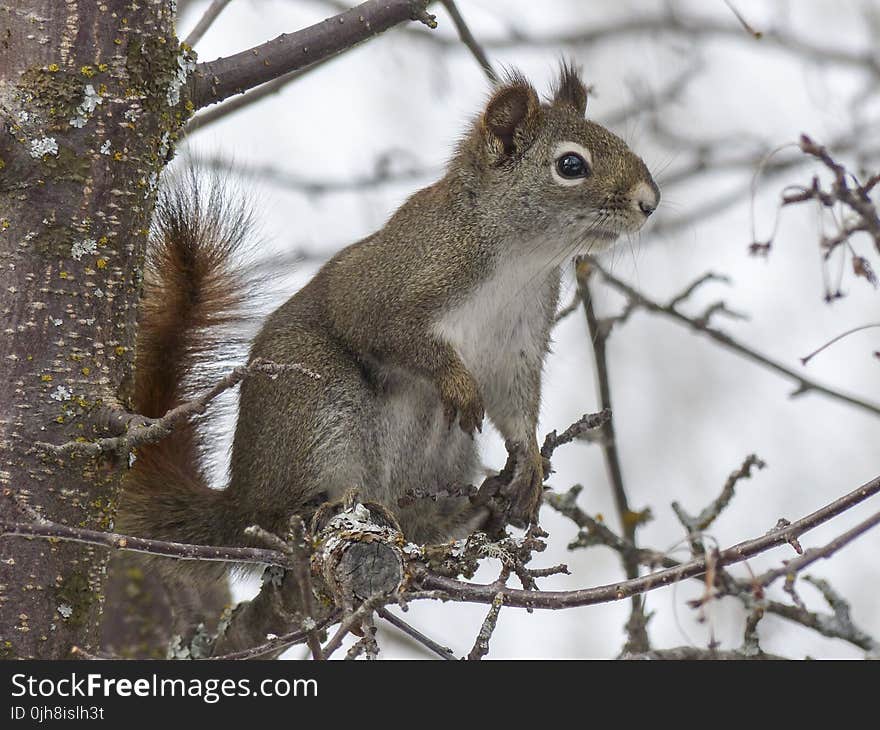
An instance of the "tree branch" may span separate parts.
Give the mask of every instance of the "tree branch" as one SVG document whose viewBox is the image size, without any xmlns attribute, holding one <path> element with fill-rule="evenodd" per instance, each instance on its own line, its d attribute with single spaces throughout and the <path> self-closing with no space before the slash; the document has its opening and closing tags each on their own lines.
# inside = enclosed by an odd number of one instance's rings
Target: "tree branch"
<svg viewBox="0 0 880 730">
<path fill-rule="evenodd" d="M 755 654 L 751 654 L 741 651 L 723 651 L 709 648 L 705 649 L 697 647 L 683 646 L 670 649 L 660 649 L 637 653 L 624 654 L 620 658 L 624 660 L 684 660 L 688 661 L 699 660 L 785 660 L 787 657 L 760 652 Z"/>
<path fill-rule="evenodd" d="M 357 192 L 391 184 L 412 184 L 421 182 L 440 171 L 433 168 L 421 168 L 410 166 L 394 169 L 401 166 L 395 165 L 392 150 L 378 156 L 372 170 L 366 174 L 354 174 L 335 180 L 300 176 L 271 164 L 242 164 L 223 157 L 208 157 L 199 160 L 199 166 L 225 174 L 232 174 L 247 178 L 253 178 L 308 195 L 321 195 L 335 193 Z M 278 257 L 272 257 L 273 266 L 278 264 Z M 223 109 L 232 101 L 216 109 Z M 240 99 L 250 98 L 248 94 Z"/>
<path fill-rule="evenodd" d="M 670 10 L 663 13 L 627 17 L 626 19 L 584 29 L 574 28 L 567 32 L 538 36 L 528 35 L 515 31 L 504 37 L 484 38 L 483 47 L 495 49 L 509 49 L 527 46 L 532 48 L 593 47 L 600 43 L 608 43 L 630 35 L 656 36 L 666 34 L 685 37 L 690 45 L 707 38 L 742 38 L 742 30 L 737 24 L 697 17 L 690 17 Z M 773 46 L 816 61 L 864 69 L 876 76 L 880 75 L 880 62 L 868 47 L 863 51 L 853 50 L 849 47 L 835 47 L 813 42 L 782 30 L 765 29 L 761 40 L 762 46 Z M 441 35 L 411 33 L 440 47 L 458 47 L 458 41 Z"/>
<path fill-rule="evenodd" d="M 489 646 L 489 642 L 494 631 L 500 614 L 500 610 L 504 602 L 503 595 L 499 593 L 495 597 L 491 603 L 490 608 L 482 624 L 473 646 L 467 657 L 468 660 L 477 661 L 481 659 L 488 654 Z"/>
<path fill-rule="evenodd" d="M 587 322 L 594 358 L 600 403 L 603 412 L 611 412 L 611 392 L 606 347 L 610 330 L 602 325 L 595 314 L 589 280 L 591 273 L 589 264 L 579 260 L 576 265 L 576 274 L 579 294 Z M 625 541 L 637 546 L 636 535 L 638 526 L 651 517 L 648 510 L 636 513 L 630 507 L 617 448 L 613 417 L 609 417 L 604 425 L 601 446 L 616 508 Z M 647 651 L 650 647 L 647 631 L 647 621 L 641 597 L 637 595 L 632 598 L 632 610 L 626 626 L 628 638 L 623 653 Z M 634 579 L 639 575 L 639 561 L 629 554 L 620 553 L 627 578 Z"/>
<path fill-rule="evenodd" d="M 616 601 L 673 584 L 684 579 L 704 575 L 708 569 L 707 557 L 698 557 L 691 561 L 624 582 L 573 591 L 545 591 L 521 590 L 489 584 L 473 584 L 434 574 L 426 570 L 414 570 L 415 577 L 423 588 L 443 591 L 450 600 L 488 604 L 493 602 L 497 594 L 501 594 L 506 606 L 556 610 Z M 880 492 L 880 476 L 859 488 L 795 522 L 776 527 L 763 536 L 741 542 L 716 554 L 713 558 L 715 569 L 739 563 L 775 547 L 786 544 Z"/>
<path fill-rule="evenodd" d="M 445 660 L 457 660 L 452 650 L 439 644 L 422 633 L 407 623 L 384 607 L 377 608 L 377 614 L 399 630 L 420 644 L 424 646 L 439 657 Z"/>
<path fill-rule="evenodd" d="M 375 36 L 394 26 L 407 21 L 419 21 L 433 28 L 437 26 L 434 17 L 426 12 L 427 0 L 370 0 L 321 22 L 290 34 L 282 34 L 275 39 L 228 57 L 198 64 L 188 83 L 189 98 L 196 109 L 219 102 L 234 94 L 243 92 L 296 70 L 306 67 Z"/>
<path fill-rule="evenodd" d="M 428 588 L 431 593 L 411 589 L 399 596 L 405 600 L 436 598 L 493 605 L 498 601 L 513 607 L 561 609 L 620 600 L 707 573 L 708 562 L 705 556 L 625 582 L 572 591 L 547 591 L 511 589 L 499 584 L 476 585 L 438 575 L 416 561 L 409 566 L 417 588 Z M 202 559 L 241 562 L 256 562 L 290 568 L 289 557 L 282 551 L 247 548 L 211 548 L 146 540 L 49 524 L 5 525 L 2 534 L 84 541 L 117 549 L 132 550 L 182 559 Z M 800 536 L 880 492 L 880 476 L 792 524 L 781 520 L 778 526 L 763 536 L 743 542 L 713 555 L 713 569 L 741 562 L 777 546 L 794 541 Z M 347 616 L 334 637 L 322 650 L 328 657 L 341 643 L 345 636 L 375 609 L 396 599 L 394 593 L 374 594 Z M 791 561 L 778 575 L 790 573 L 834 552 L 880 521 L 880 512 L 817 551 L 808 551 L 802 558 Z M 851 636 L 839 636 L 823 617 L 809 616 L 803 621 L 803 610 L 795 608 L 796 619 L 808 626 L 811 620 L 820 632 L 849 640 L 861 646 L 875 647 L 873 640 L 854 630 Z M 282 648 L 274 640 L 265 646 L 249 648 L 245 651 L 228 652 L 223 656 L 255 656 Z M 303 640 L 315 625 L 292 633 L 296 641 Z M 771 570 L 764 577 L 771 578 L 775 575 Z"/>
<path fill-rule="evenodd" d="M 381 594 L 376 594 L 362 603 L 356 610 L 348 615 L 341 623 L 335 634 L 331 638 L 323 647 L 323 653 L 325 657 L 329 658 L 341 645 L 347 635 L 360 626 L 361 622 L 368 618 L 372 612 L 380 606 L 393 600 L 389 596 Z"/>
<path fill-rule="evenodd" d="M 209 660 L 236 660 L 255 659 L 271 654 L 276 655 L 289 647 L 306 641 L 309 632 L 305 630 L 298 630 L 280 636 L 265 643 L 250 648 L 210 657 Z M 321 621 L 316 624 L 312 631 L 322 630 L 330 626 L 339 619 L 340 611 L 332 611 Z"/>
<path fill-rule="evenodd" d="M 396 616 L 384 606 L 375 611 L 390 624 L 435 654 L 442 659 L 449 661 L 455 661 L 455 653 L 448 646 L 443 646 L 410 625 L 400 617 Z"/>
<path fill-rule="evenodd" d="M 592 414 L 585 414 L 570 426 L 561 434 L 557 435 L 557 431 L 553 430 L 546 435 L 541 448 L 541 456 L 549 460 L 558 447 L 582 437 L 588 433 L 602 428 L 608 425 L 612 419 L 611 409 L 603 407 L 603 410 Z"/>
<path fill-rule="evenodd" d="M 198 397 L 179 405 L 156 420 L 139 414 L 117 413 L 111 414 L 110 420 L 124 431 L 123 435 L 89 441 L 72 441 L 57 445 L 38 441 L 35 446 L 58 456 L 76 453 L 97 456 L 103 453 L 125 453 L 139 446 L 158 442 L 169 435 L 177 425 L 196 415 L 203 414 L 209 404 L 225 391 L 237 385 L 246 377 L 259 373 L 272 378 L 283 372 L 297 372 L 313 379 L 320 379 L 320 375 L 302 365 L 294 363 L 285 364 L 268 362 L 258 358 L 246 366 L 239 366 L 223 377 L 211 388 Z"/>
<path fill-rule="evenodd" d="M 759 585 L 766 587 L 782 576 L 789 578 L 813 563 L 821 559 L 826 559 L 872 528 L 880 524 L 880 512 L 878 512 L 837 537 L 822 547 L 807 550 L 801 555 L 784 563 L 783 567 L 769 570 L 757 578 L 755 582 Z"/>
<path fill-rule="evenodd" d="M 664 553 L 637 547 L 614 532 L 601 521 L 585 513 L 576 503 L 577 497 L 584 488 L 580 485 L 576 485 L 563 494 L 549 492 L 544 495 L 545 501 L 556 510 L 573 521 L 581 530 L 576 540 L 569 544 L 569 549 L 602 545 L 606 546 L 628 558 L 638 560 L 641 565 L 651 568 L 662 567 L 670 568 L 680 565 L 678 561 L 667 557 Z"/>
<path fill-rule="evenodd" d="M 46 520 L 32 523 L 12 523 L 0 524 L 0 536 L 35 537 L 76 542 L 106 547 L 112 549 L 128 551 L 173 558 L 180 560 L 213 561 L 245 563 L 289 567 L 289 559 L 280 551 L 254 548 L 213 547 L 141 538 L 62 525 Z"/>
<path fill-rule="evenodd" d="M 734 495 L 736 485 L 740 480 L 751 477 L 752 468 L 762 469 L 767 465 L 754 454 L 750 454 L 745 459 L 739 469 L 731 473 L 724 485 L 719 496 L 715 499 L 695 517 L 690 515 L 676 502 L 672 502 L 672 508 L 680 521 L 687 531 L 695 552 L 704 552 L 700 536 L 715 520 L 727 506 Z"/>
<path fill-rule="evenodd" d="M 692 330 L 703 334 L 724 347 L 793 381 L 798 386 L 792 395 L 799 395 L 809 392 L 814 392 L 858 408 L 874 415 L 880 415 L 880 405 L 829 388 L 799 374 L 781 363 L 746 346 L 725 333 L 709 325 L 704 319 L 688 317 L 672 304 L 662 304 L 649 298 L 610 273 L 593 256 L 585 256 L 611 286 L 626 297 L 631 306 L 666 316 Z"/>
<path fill-rule="evenodd" d="M 651 568 L 661 567 L 668 568 L 680 566 L 680 562 L 661 552 L 636 547 L 619 536 L 598 520 L 583 512 L 576 504 L 576 499 L 582 488 L 577 485 L 564 494 L 547 493 L 544 500 L 552 507 L 570 519 L 581 529 L 577 538 L 568 547 L 572 549 L 602 545 L 623 554 L 630 553 L 644 566 Z M 766 613 L 770 613 L 817 632 L 823 636 L 844 640 L 868 652 L 876 652 L 880 647 L 875 639 L 854 625 L 850 617 L 848 604 L 825 584 L 820 587 L 834 613 L 830 615 L 809 611 L 803 607 L 764 599 L 760 603 Z M 722 595 L 730 595 L 737 598 L 747 605 L 755 604 L 755 582 L 749 579 L 737 580 L 725 574 Z M 702 577 L 695 575 L 694 579 L 704 582 Z M 808 576 L 804 578 L 809 582 L 814 583 Z"/>
</svg>

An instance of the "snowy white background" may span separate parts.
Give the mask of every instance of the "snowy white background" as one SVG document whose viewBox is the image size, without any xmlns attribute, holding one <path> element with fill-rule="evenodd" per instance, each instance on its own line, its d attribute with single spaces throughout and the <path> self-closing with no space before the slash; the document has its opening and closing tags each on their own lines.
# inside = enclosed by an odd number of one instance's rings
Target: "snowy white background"
<svg viewBox="0 0 880 730">
<path fill-rule="evenodd" d="M 640 313 L 614 333 L 609 346 L 616 427 L 626 483 L 633 507 L 651 506 L 656 518 L 640 531 L 640 543 L 684 557 L 681 529 L 668 505 L 675 499 L 694 514 L 716 496 L 727 475 L 754 451 L 769 467 L 741 484 L 733 504 L 710 530 L 722 547 L 764 533 L 781 517 L 798 518 L 880 473 L 880 419 L 814 394 L 790 400 L 791 383 L 663 319 Z M 458 134 L 484 101 L 488 83 L 464 46 L 442 52 L 411 29 L 392 31 L 331 62 L 273 96 L 193 135 L 183 148 L 200 156 L 225 156 L 242 165 L 270 165 L 305 179 L 342 182 L 373 173 L 377 158 L 393 150 L 400 165 L 440 171 Z M 668 235 L 652 234 L 653 227 L 710 204 L 715 197 L 748 185 L 751 171 L 703 176 L 699 185 L 663 186 L 663 177 L 687 160 L 652 140 L 644 121 L 614 129 L 644 158 L 663 188 L 662 206 L 637 241 L 625 242 L 608 258 L 616 274 L 663 301 L 709 269 L 732 276 L 734 286 L 708 285 L 688 305 L 693 314 L 718 297 L 751 318 L 745 322 L 719 320 L 716 324 L 756 349 L 799 369 L 799 357 L 849 327 L 877 320 L 879 294 L 863 281 L 844 278 L 845 299 L 825 305 L 818 245 L 819 219 L 813 206 L 787 209 L 769 260 L 750 257 L 751 221 L 747 194 L 741 203 Z M 877 99 L 850 105 L 865 79 L 850 67 L 824 66 L 743 36 L 701 41 L 703 67 L 679 102 L 663 111 L 665 124 L 683 136 L 699 139 L 732 138 L 747 153 L 752 138 L 773 147 L 796 141 L 802 131 L 823 142 L 849 130 L 854 112 L 868 118 L 880 112 Z M 265 251 L 284 267 L 284 297 L 293 293 L 319 264 L 289 262 L 295 250 L 325 255 L 377 229 L 410 193 L 433 179 L 316 196 L 247 177 L 261 219 Z M 677 37 L 631 36 L 584 47 L 549 44 L 488 49 L 492 63 L 517 66 L 545 93 L 561 53 L 577 59 L 595 90 L 587 114 L 599 122 L 632 103 L 638 90 L 663 88 L 693 61 L 696 46 Z M 613 657 L 620 650 L 629 603 L 552 612 L 504 609 L 491 645 L 491 657 Z M 558 35 L 662 11 L 659 1 L 459 0 L 460 9 L 478 39 L 503 38 L 512 27 L 536 37 Z M 812 41 L 853 51 L 871 48 L 864 2 L 737 0 L 737 7 L 753 25 L 780 28 Z M 577 312 L 558 327 L 546 372 L 540 433 L 566 427 L 582 413 L 597 410 L 592 359 L 583 316 Z M 332 6 L 316 1 L 234 0 L 197 47 L 201 61 L 227 55 L 335 14 Z M 710 625 L 725 649 L 740 645 L 745 612 L 734 598 L 714 603 L 704 624 L 684 602 L 701 594 L 698 582 L 649 593 L 646 608 L 657 612 L 649 627 L 656 646 L 707 645 Z M 851 599 L 855 621 L 880 636 L 879 533 L 874 531 L 811 570 Z M 541 581 L 547 590 L 587 587 L 621 579 L 618 557 L 602 547 L 568 553 L 566 545 L 577 533 L 572 523 L 545 507 L 541 521 L 552 537 L 535 566 L 567 562 L 573 574 Z M 811 363 L 805 374 L 834 387 L 880 402 L 880 365 L 870 354 L 878 347 L 875 329 L 843 341 Z M 556 452 L 551 485 L 561 490 L 583 483 L 580 505 L 590 513 L 602 513 L 615 528 L 613 505 L 599 447 L 575 443 Z M 406 619 L 459 654 L 468 652 L 485 613 L 483 605 L 413 604 Z M 769 616 L 759 625 L 763 648 L 790 656 L 856 657 L 860 651 Z M 786 183 L 808 182 L 815 169 L 804 165 L 765 185 L 755 203 L 759 238 L 770 234 L 779 193 Z M 868 504 L 803 537 L 804 547 L 822 544 L 870 514 Z M 706 0 L 677 7 L 737 27 L 736 20 L 721 0 Z M 481 438 L 485 464 L 499 466 L 505 458 L 500 437 L 490 432 Z M 424 656 L 391 633 L 384 636 L 384 656 Z M 791 555 L 790 549 L 778 549 L 750 562 L 755 573 Z M 208 2 L 191 4 L 177 31 L 184 37 Z M 603 288 L 597 300 L 602 313 L 616 312 L 620 299 Z M 453 40 L 456 32 L 439 6 L 437 33 Z M 801 593 L 811 608 L 826 608 L 814 590 L 802 582 Z M 859 241 L 863 255 L 872 256 L 866 241 Z M 495 579 L 487 569 L 477 579 Z M 771 595 L 788 600 L 777 587 Z"/>
</svg>

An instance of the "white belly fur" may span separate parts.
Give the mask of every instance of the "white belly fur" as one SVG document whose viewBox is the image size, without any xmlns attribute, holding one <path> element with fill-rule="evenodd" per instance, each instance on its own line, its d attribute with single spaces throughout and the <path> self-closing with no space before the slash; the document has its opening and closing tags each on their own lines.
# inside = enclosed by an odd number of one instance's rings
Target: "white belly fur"
<svg viewBox="0 0 880 730">
<path fill-rule="evenodd" d="M 554 315 L 560 274 L 559 266 L 551 265 L 552 257 L 539 246 L 534 254 L 508 257 L 499 261 L 492 276 L 479 285 L 464 301 L 441 317 L 435 325 L 435 332 L 452 345 L 480 387 L 490 416 L 504 406 L 493 401 L 510 392 L 516 378 L 521 377 L 523 362 L 534 363 L 539 368 L 546 351 L 548 329 Z"/>
<path fill-rule="evenodd" d="M 517 393 L 516 379 L 522 380 L 524 368 L 540 370 L 546 349 L 548 331 L 555 311 L 559 272 L 544 252 L 513 263 L 500 262 L 494 274 L 436 323 L 435 332 L 453 345 L 464 364 L 477 381 L 489 416 L 506 436 L 525 437 L 525 428 L 535 429 L 523 416 L 522 402 L 510 393 Z M 457 428 L 447 426 L 435 385 L 404 371 L 391 370 L 377 410 L 372 451 L 377 462 L 371 471 L 377 478 L 370 491 L 381 501 L 396 499 L 402 485 L 430 492 L 473 483 L 478 463 L 474 439 Z M 430 511 L 418 503 L 397 513 L 410 539 L 424 540 L 447 539 L 444 514 L 453 514 L 467 507 L 466 500 L 453 498 L 432 502 Z"/>
</svg>

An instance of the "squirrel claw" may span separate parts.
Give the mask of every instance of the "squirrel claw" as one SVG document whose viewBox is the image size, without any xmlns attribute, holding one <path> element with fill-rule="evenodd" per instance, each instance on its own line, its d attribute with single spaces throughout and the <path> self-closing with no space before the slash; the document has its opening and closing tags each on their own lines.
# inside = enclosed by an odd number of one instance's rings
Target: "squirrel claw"
<svg viewBox="0 0 880 730">
<path fill-rule="evenodd" d="M 481 432 L 484 415 L 484 411 L 482 403 L 478 395 L 478 400 L 468 403 L 460 410 L 459 423 L 462 430 L 467 434 L 473 437 L 475 431 Z"/>
<path fill-rule="evenodd" d="M 482 422 L 484 418 L 484 406 L 477 384 L 467 372 L 463 371 L 442 379 L 439 384 L 440 396 L 443 405 L 444 417 L 450 429 L 458 416 L 459 426 L 467 434 L 473 436 L 475 431 L 482 431 Z"/>
</svg>

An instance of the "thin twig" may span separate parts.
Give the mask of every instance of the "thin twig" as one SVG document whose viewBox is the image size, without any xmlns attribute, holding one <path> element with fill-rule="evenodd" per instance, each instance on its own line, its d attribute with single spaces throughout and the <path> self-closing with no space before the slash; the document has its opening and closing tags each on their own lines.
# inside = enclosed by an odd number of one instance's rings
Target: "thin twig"
<svg viewBox="0 0 880 730">
<path fill-rule="evenodd" d="M 716 273 L 711 271 L 704 274 L 671 299 L 668 306 L 674 308 L 691 297 L 698 288 L 709 282 L 718 282 L 730 285 L 731 281 L 728 276 Z"/>
<path fill-rule="evenodd" d="M 663 553 L 637 548 L 619 536 L 598 520 L 584 513 L 576 504 L 576 499 L 582 488 L 578 484 L 565 494 L 546 493 L 544 501 L 570 519 L 581 528 L 578 538 L 569 545 L 569 549 L 602 545 L 621 553 L 631 553 L 644 566 L 652 569 L 657 567 L 670 568 L 677 567 L 683 564 Z M 874 638 L 854 625 L 849 614 L 849 607 L 835 593 L 833 598 L 826 598 L 834 611 L 833 615 L 812 612 L 800 607 L 762 598 L 763 610 L 817 632 L 826 637 L 844 640 L 866 651 L 873 652 L 880 650 L 880 645 Z M 752 580 L 735 580 L 725 572 L 723 589 L 724 593 L 737 597 L 748 605 L 754 604 L 755 587 Z M 695 576 L 695 580 L 703 581 L 701 576 Z"/>
<path fill-rule="evenodd" d="M 307 632 L 303 630 L 298 630 L 280 636 L 257 646 L 235 652 L 209 657 L 210 660 L 240 660 L 253 659 L 263 656 L 276 653 L 291 646 L 305 642 L 307 638 Z M 324 629 L 336 622 L 340 615 L 341 611 L 333 610 L 324 619 L 317 623 L 314 630 L 319 631 Z"/>
<path fill-rule="evenodd" d="M 377 614 L 389 623 L 419 643 L 444 660 L 455 660 L 456 658 L 453 651 L 449 648 L 441 645 L 428 637 L 394 614 L 384 607 L 377 608 Z"/>
<path fill-rule="evenodd" d="M 757 40 L 759 40 L 763 37 L 763 33 L 753 28 L 739 11 L 735 8 L 730 0 L 723 0 L 727 6 L 735 16 L 742 26 L 751 36 Z"/>
<path fill-rule="evenodd" d="M 641 565 L 651 568 L 662 567 L 670 568 L 680 565 L 678 561 L 668 558 L 665 554 L 638 547 L 617 534 L 601 521 L 583 512 L 577 504 L 577 497 L 584 488 L 580 485 L 576 485 L 563 494 L 548 492 L 544 495 L 545 502 L 570 519 L 581 529 L 577 539 L 568 545 L 569 549 L 604 545 L 634 560 L 638 560 Z"/>
<path fill-rule="evenodd" d="M 667 11 L 654 14 L 630 14 L 622 20 L 590 25 L 587 29 L 570 23 L 562 33 L 531 35 L 519 32 L 484 38 L 482 44 L 486 48 L 496 49 L 535 48 L 561 48 L 582 47 L 593 48 L 601 44 L 614 43 L 621 38 L 634 35 L 656 37 L 668 34 L 686 38 L 692 47 L 699 41 L 709 38 L 742 38 L 742 29 L 723 20 L 715 20 L 705 17 L 692 16 L 676 11 Z M 843 45 L 833 46 L 825 42 L 814 42 L 777 28 L 762 34 L 763 45 L 779 48 L 808 59 L 812 62 L 823 62 L 858 68 L 876 75 L 880 74 L 880 62 L 869 49 L 863 50 Z M 410 29 L 409 34 L 435 46 L 454 50 L 460 47 L 459 40 Z"/>
<path fill-rule="evenodd" d="M 850 180 L 854 179 L 845 167 L 832 158 L 827 148 L 817 143 L 806 135 L 801 135 L 800 146 L 803 151 L 821 161 L 834 175 L 835 181 L 829 193 L 820 190 L 815 179 L 812 188 L 806 191 L 807 197 L 820 200 L 823 204 L 830 207 L 839 202 L 851 209 L 860 219 L 861 225 L 857 230 L 864 230 L 874 238 L 878 251 L 880 251 L 880 214 L 869 195 L 870 189 L 875 184 L 872 179 L 867 185 L 854 184 L 850 186 Z"/>
<path fill-rule="evenodd" d="M 809 392 L 814 392 L 858 408 L 874 415 L 880 415 L 880 405 L 831 389 L 803 376 L 779 362 L 739 342 L 729 335 L 705 323 L 684 314 L 677 307 L 656 302 L 613 275 L 592 257 L 585 257 L 599 271 L 605 281 L 629 300 L 633 306 L 668 317 L 692 330 L 703 334 L 722 346 L 787 378 L 798 386 L 792 395 L 799 395 Z"/>
<path fill-rule="evenodd" d="M 450 16 L 457 31 L 460 39 L 470 52 L 481 67 L 490 82 L 495 83 L 499 79 L 486 54 L 471 32 L 458 9 L 454 0 L 440 0 Z"/>
<path fill-rule="evenodd" d="M 331 56 L 303 68 L 291 71 L 257 87 L 244 94 L 228 99 L 218 105 L 196 114 L 186 125 L 180 137 L 186 137 L 246 107 L 254 104 L 281 91 L 294 81 L 302 78 L 321 67 L 337 56 Z"/>
<path fill-rule="evenodd" d="M 751 657 L 756 657 L 763 652 L 760 643 L 760 638 L 758 632 L 758 627 L 765 614 L 764 607 L 757 602 L 753 602 L 751 610 L 746 618 L 741 651 Z"/>
<path fill-rule="evenodd" d="M 368 660 L 377 658 L 378 652 L 378 646 L 372 627 L 364 629 L 364 636 L 355 643 L 348 651 L 345 658 L 347 660 L 354 660 L 364 652 L 367 656 Z"/>
<path fill-rule="evenodd" d="M 504 602 L 504 594 L 498 593 L 493 600 L 472 648 L 467 657 L 468 660 L 481 660 L 488 652 L 490 639 L 495 630 L 500 613 L 501 608 Z"/>
<path fill-rule="evenodd" d="M 315 619 L 316 613 L 313 587 L 310 570 L 310 555 L 306 540 L 306 531 L 303 521 L 296 515 L 291 521 L 291 541 L 294 573 L 300 593 L 307 633 L 307 642 L 314 660 L 324 660 L 325 656 L 321 646 Z"/>
<path fill-rule="evenodd" d="M 201 395 L 174 408 L 157 420 L 136 414 L 125 414 L 121 419 L 127 426 L 123 435 L 89 441 L 72 441 L 57 445 L 38 441 L 35 446 L 58 456 L 62 456 L 76 453 L 94 456 L 106 453 L 125 453 L 140 446 L 157 442 L 167 437 L 177 425 L 205 412 L 209 404 L 227 390 L 237 385 L 246 377 L 258 374 L 274 378 L 283 373 L 296 372 L 313 379 L 321 379 L 319 374 L 300 364 L 295 363 L 283 364 L 257 359 L 246 366 L 240 366 L 224 376 L 213 386 Z"/>
<path fill-rule="evenodd" d="M 411 184 L 421 182 L 440 171 L 436 169 L 411 167 L 397 171 L 392 168 L 393 154 L 389 152 L 378 156 L 374 168 L 370 173 L 360 175 L 352 173 L 337 180 L 303 177 L 271 164 L 244 164 L 232 161 L 225 157 L 209 157 L 199 160 L 200 167 L 228 174 L 255 179 L 308 195 L 321 195 L 362 191 L 386 185 Z"/>
<path fill-rule="evenodd" d="M 769 570 L 756 578 L 755 583 L 764 587 L 768 586 L 780 577 L 794 575 L 816 561 L 828 558 L 866 532 L 880 523 L 880 512 L 878 512 L 837 537 L 822 547 L 808 549 L 802 555 L 785 562 L 783 567 Z"/>
<path fill-rule="evenodd" d="M 853 273 L 877 288 L 880 282 L 868 259 L 857 253 L 850 240 L 855 234 L 863 232 L 869 235 L 873 240 L 876 250 L 880 253 L 880 214 L 870 195 L 876 176 L 863 184 L 840 163 L 833 158 L 826 147 L 815 142 L 809 136 L 802 134 L 799 141 L 799 148 L 806 155 L 821 162 L 833 175 L 834 180 L 827 189 L 821 186 L 818 176 L 814 175 L 810 186 L 789 186 L 782 192 L 780 208 L 808 201 L 814 201 L 821 207 L 840 212 L 834 216 L 838 230 L 833 236 L 822 235 L 820 241 L 823 258 L 826 262 L 839 247 L 845 246 L 844 251 L 850 254 Z M 752 243 L 753 252 L 766 255 L 772 243 L 772 236 L 769 241 Z M 830 302 L 842 296 L 839 285 L 833 290 L 826 284 L 825 302 Z"/>
<path fill-rule="evenodd" d="M 557 323 L 566 318 L 573 313 L 578 310 L 581 305 L 580 297 L 576 294 L 569 303 L 558 311 L 555 317 L 554 323 Z"/>
<path fill-rule="evenodd" d="M 62 540 L 106 547 L 112 549 L 149 554 L 183 560 L 244 563 L 276 566 L 284 568 L 289 567 L 289 558 L 279 551 L 256 548 L 215 547 L 141 538 L 62 525 L 46 520 L 32 523 L 0 523 L 0 536 L 37 537 L 35 538 Z"/>
<path fill-rule="evenodd" d="M 278 637 L 259 645 L 238 651 L 216 656 L 200 657 L 196 660 L 203 661 L 249 660 L 272 654 L 278 654 L 283 650 L 306 641 L 307 632 L 299 630 Z M 71 654 L 90 660 L 109 660 L 124 661 L 125 657 L 109 654 L 105 652 L 89 652 L 75 645 L 71 650 Z M 330 613 L 317 625 L 316 629 L 321 630 L 333 624 L 338 618 L 341 611 L 335 610 Z"/>
<path fill-rule="evenodd" d="M 600 404 L 604 412 L 610 413 L 612 409 L 610 384 L 606 348 L 609 331 L 602 326 L 595 313 L 589 279 L 591 273 L 589 265 L 579 261 L 576 266 L 577 289 L 583 305 L 594 356 Z M 646 520 L 647 513 L 636 513 L 630 507 L 617 448 L 613 418 L 608 418 L 604 425 L 604 436 L 601 446 L 616 508 L 621 524 L 624 538 L 633 545 L 637 545 L 636 534 L 639 525 Z M 638 595 L 633 595 L 630 618 L 627 623 L 627 640 L 623 653 L 647 651 L 650 647 L 642 598 Z M 620 554 L 628 580 L 639 576 L 639 562 L 627 554 Z"/>
<path fill-rule="evenodd" d="M 610 424 L 612 417 L 610 409 L 604 408 L 600 412 L 584 415 L 570 426 L 559 436 L 555 429 L 547 434 L 541 448 L 541 455 L 548 460 L 558 447 L 582 437 L 589 432 L 606 427 Z"/>
<path fill-rule="evenodd" d="M 726 507 L 734 496 L 736 486 L 739 481 L 751 477 L 752 468 L 762 469 L 766 467 L 765 463 L 754 454 L 749 454 L 738 469 L 731 473 L 725 483 L 719 496 L 715 499 L 695 517 L 690 515 L 676 502 L 672 502 L 672 508 L 679 520 L 687 531 L 695 553 L 703 552 L 704 548 L 699 537 L 715 520 Z"/>
<path fill-rule="evenodd" d="M 313 588 L 309 566 L 310 554 L 306 544 L 305 527 L 301 518 L 295 514 L 290 521 L 290 529 L 289 542 L 257 525 L 248 526 L 244 532 L 248 536 L 263 542 L 270 548 L 286 555 L 289 559 L 288 569 L 293 571 L 297 589 L 299 594 L 307 643 L 314 659 L 319 661 L 324 659 L 316 626 Z"/>
<path fill-rule="evenodd" d="M 866 329 L 880 327 L 880 323 L 871 323 L 850 329 L 836 336 L 806 356 L 801 358 L 801 364 L 806 365 L 814 357 L 829 347 L 842 339 L 847 337 L 850 335 Z"/>
<path fill-rule="evenodd" d="M 208 8 L 193 29 L 185 39 L 183 43 L 191 48 L 195 47 L 226 6 L 231 0 L 213 0 Z"/>
<path fill-rule="evenodd" d="M 324 646 L 322 651 L 325 658 L 329 658 L 341 645 L 346 636 L 354 629 L 359 626 L 362 620 L 367 617 L 378 607 L 394 599 L 386 594 L 376 594 L 363 602 L 357 609 L 349 614 L 342 622 L 334 635 Z"/>
</svg>

